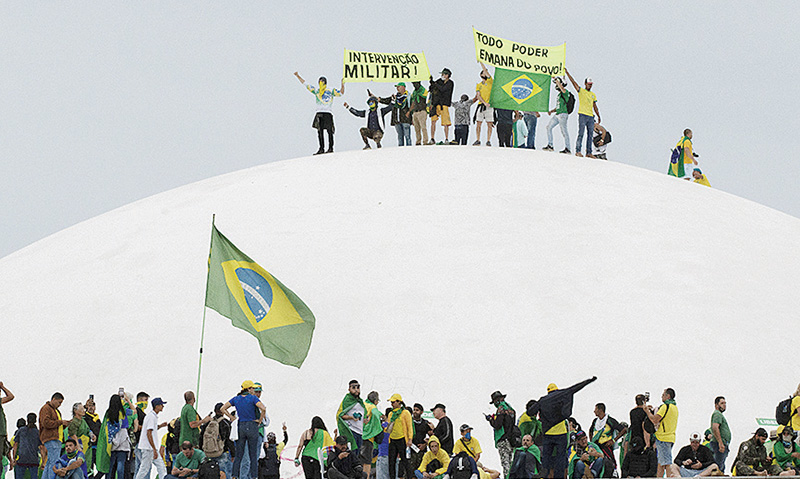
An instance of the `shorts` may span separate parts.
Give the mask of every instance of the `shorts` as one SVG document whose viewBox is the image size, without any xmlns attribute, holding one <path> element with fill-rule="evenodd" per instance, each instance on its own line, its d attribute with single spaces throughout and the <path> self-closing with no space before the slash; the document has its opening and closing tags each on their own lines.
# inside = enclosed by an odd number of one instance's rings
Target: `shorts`
<svg viewBox="0 0 800 479">
<path fill-rule="evenodd" d="M 658 465 L 664 466 L 672 464 L 673 460 L 672 455 L 672 450 L 674 443 L 669 442 L 665 442 L 655 439 L 655 449 L 656 449 Z"/>
<path fill-rule="evenodd" d="M 317 112 L 315 116 L 312 124 L 312 128 L 319 130 L 328 130 L 333 133 L 335 130 L 333 118 L 333 114 L 329 112 Z"/>
<path fill-rule="evenodd" d="M 479 106 L 476 112 L 476 118 L 475 118 L 477 122 L 485 121 L 490 123 L 494 123 L 494 108 L 490 107 L 487 107 L 483 110 L 480 105 Z"/>
<path fill-rule="evenodd" d="M 374 443 L 371 439 L 369 440 L 363 440 L 362 444 L 359 450 L 359 454 L 360 460 L 362 465 L 372 465 L 373 455 Z"/>
<path fill-rule="evenodd" d="M 449 107 L 441 105 L 437 105 L 436 108 L 436 114 L 431 116 L 431 121 L 436 122 L 441 116 L 441 126 L 451 126 L 451 121 L 449 111 Z"/>
</svg>

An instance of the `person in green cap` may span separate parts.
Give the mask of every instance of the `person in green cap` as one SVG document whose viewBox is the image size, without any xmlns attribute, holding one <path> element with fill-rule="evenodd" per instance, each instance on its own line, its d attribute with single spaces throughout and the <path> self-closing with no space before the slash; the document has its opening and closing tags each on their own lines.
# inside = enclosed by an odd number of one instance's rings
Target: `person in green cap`
<svg viewBox="0 0 800 479">
<path fill-rule="evenodd" d="M 390 97 L 378 98 L 380 103 L 392 106 L 391 125 L 396 128 L 398 139 L 398 146 L 411 146 L 411 125 L 412 121 L 411 110 L 410 97 L 406 89 L 406 85 L 403 81 L 395 85 L 397 92 Z"/>
</svg>

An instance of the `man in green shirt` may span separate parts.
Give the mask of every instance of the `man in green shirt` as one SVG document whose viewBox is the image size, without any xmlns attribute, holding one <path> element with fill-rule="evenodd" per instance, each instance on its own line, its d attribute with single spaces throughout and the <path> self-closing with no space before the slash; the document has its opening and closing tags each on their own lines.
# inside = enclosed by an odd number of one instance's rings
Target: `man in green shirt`
<svg viewBox="0 0 800 479">
<path fill-rule="evenodd" d="M 201 419 L 194 407 L 195 399 L 195 394 L 191 391 L 184 392 L 184 398 L 186 403 L 181 410 L 180 421 L 180 434 L 179 441 L 182 443 L 186 441 L 190 442 L 192 446 L 199 446 L 200 426 L 211 421 L 211 414 L 201 420 Z"/>
<path fill-rule="evenodd" d="M 709 446 L 714 455 L 714 459 L 721 472 L 725 473 L 725 462 L 728 455 L 731 438 L 731 433 L 726 419 L 723 414 L 726 409 L 726 399 L 721 396 L 715 397 L 715 409 L 711 417 L 711 429 L 713 437 Z"/>
<path fill-rule="evenodd" d="M 174 479 L 192 477 L 197 477 L 198 475 L 200 464 L 206 457 L 202 450 L 195 448 L 190 442 L 186 441 L 181 444 L 181 452 L 175 457 L 171 474 L 167 475 L 165 479 Z"/>
<path fill-rule="evenodd" d="M 565 148 L 560 153 L 570 154 L 568 125 L 567 124 L 569 115 L 567 105 L 570 95 L 566 88 L 564 81 L 560 77 L 556 77 L 553 81 L 559 94 L 557 98 L 557 107 L 549 111 L 548 115 L 556 114 L 551 119 L 547 127 L 548 145 L 542 150 L 547 151 L 553 151 L 553 135 L 552 131 L 556 125 L 560 125 L 562 134 L 565 142 Z"/>
</svg>

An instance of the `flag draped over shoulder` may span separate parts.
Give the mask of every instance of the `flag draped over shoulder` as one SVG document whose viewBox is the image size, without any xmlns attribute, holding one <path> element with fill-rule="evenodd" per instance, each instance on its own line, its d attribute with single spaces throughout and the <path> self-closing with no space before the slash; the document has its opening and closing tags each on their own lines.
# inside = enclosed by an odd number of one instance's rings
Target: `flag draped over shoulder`
<svg viewBox="0 0 800 479">
<path fill-rule="evenodd" d="M 300 367 L 307 356 L 315 326 L 315 317 L 303 301 L 288 288 L 241 251 L 212 225 L 212 235 L 205 305 L 231 320 L 232 325 L 257 337 L 263 355 L 287 365 Z"/>
<path fill-rule="evenodd" d="M 359 397 L 357 397 L 347 392 L 341 403 L 337 412 L 337 423 L 339 434 L 345 437 L 348 441 L 352 450 L 357 450 L 358 446 L 352 431 L 346 421 L 342 417 L 343 415 L 347 415 L 351 408 L 356 404 L 360 404 L 366 413 L 366 407 L 364 401 Z"/>
<path fill-rule="evenodd" d="M 491 107 L 511 110 L 544 112 L 549 110 L 550 75 L 532 73 L 496 68 L 490 100 Z"/>
</svg>

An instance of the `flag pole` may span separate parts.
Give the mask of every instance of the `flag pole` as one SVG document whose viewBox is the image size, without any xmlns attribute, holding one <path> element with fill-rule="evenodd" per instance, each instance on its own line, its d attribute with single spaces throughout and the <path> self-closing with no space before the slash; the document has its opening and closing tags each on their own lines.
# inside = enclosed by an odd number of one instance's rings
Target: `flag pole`
<svg viewBox="0 0 800 479">
<path fill-rule="evenodd" d="M 198 372 L 197 376 L 196 395 L 196 404 L 199 404 L 200 381 L 201 373 L 205 326 L 207 308 L 205 305 L 205 298 L 204 300 L 203 315 L 201 333 L 201 338 L 199 352 Z M 209 263 L 207 275 L 206 290 L 207 292 L 208 284 L 208 275 L 210 272 L 211 244 L 213 241 L 213 234 L 215 219 L 215 214 L 212 214 L 212 236 L 210 241 L 209 254 Z"/>
</svg>

